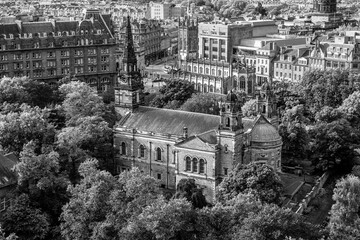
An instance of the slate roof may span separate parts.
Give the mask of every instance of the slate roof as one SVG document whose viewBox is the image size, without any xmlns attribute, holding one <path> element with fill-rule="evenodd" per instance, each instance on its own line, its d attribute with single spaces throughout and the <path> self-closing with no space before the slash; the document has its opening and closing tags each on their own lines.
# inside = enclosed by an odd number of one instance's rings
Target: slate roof
<svg viewBox="0 0 360 240">
<path fill-rule="evenodd" d="M 134 112 L 130 114 L 130 116 L 124 118 L 123 121 L 120 121 L 119 125 L 129 128 L 133 128 L 137 129 L 141 131 L 145 131 L 157 133 L 168 134 L 183 135 L 183 128 L 187 126 L 189 136 L 190 136 L 206 132 L 210 130 L 217 129 L 219 125 L 220 121 L 220 116 L 198 113 L 183 111 L 166 109 L 147 107 L 141 106 Z"/>
<path fill-rule="evenodd" d="M 18 161 L 13 160 L 12 157 L 7 157 L 7 155 L 3 155 L 0 151 L 0 188 L 13 184 L 14 184 L 17 182 L 16 177 L 16 173 L 11 170 L 13 167 L 17 162 Z"/>
<path fill-rule="evenodd" d="M 31 34 L 38 33 L 42 33 L 46 32 L 47 33 L 54 32 L 52 23 L 50 22 L 23 22 L 22 25 L 22 33 L 33 33 Z"/>
<path fill-rule="evenodd" d="M 12 23 L 10 24 L 0 24 L 0 34 L 19 34 L 19 29 L 17 24 L 16 23 Z"/>
<path fill-rule="evenodd" d="M 76 31 L 78 25 L 78 21 L 56 21 L 55 26 L 55 32 L 61 32 L 68 31 L 68 32 L 72 31 Z"/>
<path fill-rule="evenodd" d="M 162 134 L 167 134 L 182 135 L 184 126 L 188 128 L 188 135 L 193 136 L 197 135 L 199 139 L 210 144 L 216 144 L 216 130 L 218 129 L 220 121 L 220 116 L 207 114 L 175 110 L 140 106 L 136 111 L 127 115 L 119 122 L 119 126 L 131 129 L 136 129 L 140 131 L 152 132 Z M 244 118 L 242 120 L 245 132 L 253 127 L 255 120 L 256 119 Z"/>
</svg>

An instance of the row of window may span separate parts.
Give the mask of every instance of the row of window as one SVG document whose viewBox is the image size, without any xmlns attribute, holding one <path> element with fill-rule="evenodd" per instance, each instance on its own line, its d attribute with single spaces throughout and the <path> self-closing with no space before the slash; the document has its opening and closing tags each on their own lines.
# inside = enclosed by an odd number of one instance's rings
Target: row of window
<svg viewBox="0 0 360 240">
<path fill-rule="evenodd" d="M 155 147 L 155 160 L 158 161 L 162 161 L 162 152 L 161 148 L 157 147 L 156 149 Z M 140 145 L 138 149 L 138 157 L 141 158 L 145 158 L 145 153 L 146 149 L 144 145 Z M 120 150 L 120 154 L 123 155 L 127 155 L 127 147 L 125 142 L 122 142 L 121 145 Z"/>
<path fill-rule="evenodd" d="M 14 60 L 21 60 L 25 58 L 26 59 L 30 59 L 30 55 L 31 56 L 32 56 L 32 58 L 38 59 L 42 58 L 42 53 L 40 52 L 33 52 L 31 55 L 29 54 L 31 53 L 25 53 L 25 55 L 21 54 L 14 54 Z M 60 52 L 60 54 L 62 57 L 66 57 L 70 56 L 70 51 L 66 51 L 64 50 Z M 51 51 L 52 52 L 47 52 L 47 56 L 48 58 L 52 58 L 56 57 L 56 56 L 55 52 Z M 83 51 L 81 50 L 75 50 L 74 55 L 77 56 L 81 56 L 83 55 Z M 101 56 L 101 61 L 103 62 L 107 62 L 109 61 L 109 57 L 107 56 Z M 91 49 L 93 50 L 88 50 L 88 54 L 91 55 L 96 55 L 96 49 Z M 8 60 L 8 55 L 2 55 L 1 54 L 0 59 L 4 61 Z M 101 49 L 101 54 L 107 54 L 109 53 L 109 49 Z"/>
<path fill-rule="evenodd" d="M 203 75 L 204 71 L 203 73 L 203 67 L 199 67 L 199 69 L 197 67 L 198 66 L 193 66 L 193 68 L 190 66 L 187 67 L 188 72 L 190 72 L 192 71 L 190 70 L 194 70 L 191 72 L 198 73 L 197 72 Z M 211 75 L 213 76 L 218 76 L 221 77 L 222 75 L 222 70 L 219 69 L 217 72 L 217 75 L 216 75 L 216 71 L 215 69 L 211 69 Z M 205 74 L 210 74 L 210 69 L 206 67 L 205 69 Z M 224 77 L 227 77 L 228 76 L 228 72 L 226 71 L 224 71 Z M 198 72 L 198 70 L 200 71 Z"/>
<path fill-rule="evenodd" d="M 94 40 L 90 39 L 79 39 L 77 42 L 77 46 L 84 45 L 103 44 L 108 44 L 108 40 L 107 39 L 103 39 L 103 41 L 100 41 L 98 40 L 94 42 Z M 0 47 L 0 51 L 13 50 L 13 49 L 17 50 L 22 49 L 22 47 L 21 43 L 12 43 L 12 45 L 1 44 Z M 40 48 L 40 42 L 34 42 L 31 47 L 36 49 Z M 63 47 L 67 47 L 69 46 L 69 42 L 65 40 L 61 41 L 61 46 Z M 53 47 L 55 46 L 54 42 L 49 42 L 46 45 L 41 47 Z M 25 46 L 28 47 L 28 45 Z"/>
<path fill-rule="evenodd" d="M 185 171 L 190 172 L 198 173 L 201 174 L 205 174 L 205 170 L 206 162 L 204 159 L 200 159 L 187 157 L 185 159 Z"/>
</svg>

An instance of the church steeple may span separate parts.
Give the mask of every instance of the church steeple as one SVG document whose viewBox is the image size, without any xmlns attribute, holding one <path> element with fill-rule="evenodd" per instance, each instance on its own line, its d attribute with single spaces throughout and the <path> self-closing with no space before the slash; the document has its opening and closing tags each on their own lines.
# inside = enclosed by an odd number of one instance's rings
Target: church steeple
<svg viewBox="0 0 360 240">
<path fill-rule="evenodd" d="M 123 61 L 123 70 L 128 73 L 135 72 L 137 71 L 137 61 L 135 53 L 134 46 L 132 31 L 130 16 L 127 16 L 126 29 L 125 34 L 124 53 L 122 63 Z"/>
<path fill-rule="evenodd" d="M 137 67 L 137 60 L 134 47 L 130 17 L 128 15 L 125 28 L 125 37 L 123 47 L 122 65 L 118 76 L 118 80 L 115 89 L 115 106 L 120 115 L 124 115 L 129 112 L 131 112 L 135 109 L 142 103 L 143 99 L 143 90 L 144 86 L 143 84 L 141 75 Z"/>
</svg>

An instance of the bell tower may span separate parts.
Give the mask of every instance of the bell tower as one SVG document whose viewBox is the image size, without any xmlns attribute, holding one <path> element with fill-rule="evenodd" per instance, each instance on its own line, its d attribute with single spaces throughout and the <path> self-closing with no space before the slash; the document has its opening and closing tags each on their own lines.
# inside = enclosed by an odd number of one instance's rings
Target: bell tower
<svg viewBox="0 0 360 240">
<path fill-rule="evenodd" d="M 265 82 L 261 87 L 260 91 L 256 97 L 256 111 L 260 114 L 261 114 L 268 119 L 271 123 L 273 125 L 277 128 L 279 124 L 277 109 L 277 104 L 276 97 L 271 86 L 272 85 L 267 82 Z"/>
<path fill-rule="evenodd" d="M 179 47 L 179 66 L 181 66 L 181 61 L 185 61 L 198 58 L 197 57 L 198 47 L 198 20 L 192 18 L 188 16 L 187 16 L 182 19 L 179 18 L 178 43 Z"/>
<path fill-rule="evenodd" d="M 219 129 L 217 135 L 218 141 L 218 153 L 219 159 L 217 171 L 216 175 L 221 178 L 225 177 L 236 165 L 243 162 L 242 150 L 243 148 L 243 127 L 242 118 L 241 105 L 236 95 L 231 90 L 227 96 L 225 102 L 221 103 L 220 110 L 220 120 Z"/>
<path fill-rule="evenodd" d="M 137 67 L 137 61 L 135 53 L 130 19 L 130 15 L 127 18 L 127 23 L 125 35 L 124 52 L 122 58 L 122 65 L 118 73 L 118 77 L 117 82 L 115 88 L 115 107 L 118 113 L 123 117 L 126 113 L 134 111 L 143 101 L 143 88 L 144 88 L 141 75 Z"/>
</svg>

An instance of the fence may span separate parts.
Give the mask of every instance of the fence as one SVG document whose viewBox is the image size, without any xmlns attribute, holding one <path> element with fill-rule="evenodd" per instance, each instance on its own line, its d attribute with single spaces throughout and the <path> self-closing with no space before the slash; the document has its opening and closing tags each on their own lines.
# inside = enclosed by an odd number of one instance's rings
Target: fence
<svg viewBox="0 0 360 240">
<path fill-rule="evenodd" d="M 325 172 L 319 179 L 317 179 L 315 184 L 311 191 L 309 192 L 301 202 L 296 212 L 297 213 L 302 214 L 303 212 L 307 207 L 309 203 L 319 192 L 322 187 L 327 180 L 329 176 L 329 172 Z"/>
</svg>

